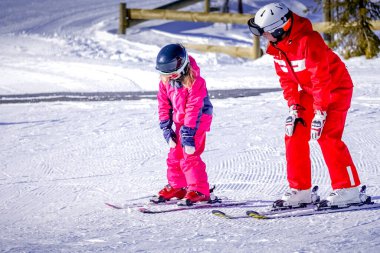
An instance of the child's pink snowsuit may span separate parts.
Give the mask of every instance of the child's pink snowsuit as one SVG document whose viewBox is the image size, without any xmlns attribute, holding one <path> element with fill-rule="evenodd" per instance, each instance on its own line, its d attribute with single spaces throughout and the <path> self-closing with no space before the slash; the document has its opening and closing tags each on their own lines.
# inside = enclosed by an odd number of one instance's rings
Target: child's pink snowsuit
<svg viewBox="0 0 380 253">
<path fill-rule="evenodd" d="M 209 197 L 209 187 L 205 164 L 202 160 L 200 156 L 203 152 L 205 147 L 206 132 L 210 130 L 213 106 L 210 102 L 205 81 L 200 75 L 200 70 L 193 58 L 189 56 L 191 68 L 196 72 L 194 85 L 189 89 L 185 88 L 181 83 L 172 81 L 165 85 L 160 81 L 158 95 L 158 110 L 160 122 L 170 120 L 174 121 L 177 147 L 170 149 L 167 160 L 167 175 L 168 183 L 174 188 L 188 187 L 188 190 L 195 190 Z M 191 155 L 185 153 L 181 143 L 180 128 L 184 126 L 197 130 L 194 137 L 195 145 L 195 153 Z"/>
</svg>

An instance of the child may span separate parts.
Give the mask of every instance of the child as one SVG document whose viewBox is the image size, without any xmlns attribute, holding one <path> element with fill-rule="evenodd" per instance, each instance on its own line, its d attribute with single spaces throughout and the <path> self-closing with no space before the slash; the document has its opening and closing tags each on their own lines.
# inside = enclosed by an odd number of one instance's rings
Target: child
<svg viewBox="0 0 380 253">
<path fill-rule="evenodd" d="M 203 201 L 210 201 L 210 195 L 206 167 L 200 156 L 203 152 L 205 148 L 206 132 L 210 130 L 213 108 L 208 95 L 205 81 L 200 75 L 200 70 L 194 59 L 188 55 L 185 48 L 179 44 L 169 44 L 162 48 L 157 56 L 156 64 L 156 68 L 160 74 L 160 79 L 158 95 L 158 109 L 160 124 L 165 139 L 170 147 L 167 159 L 167 173 L 168 185 L 163 188 L 159 193 L 159 201 L 166 201 L 173 198 L 182 199 L 184 198 L 187 205 Z M 174 130 L 172 127 L 174 122 Z"/>
</svg>

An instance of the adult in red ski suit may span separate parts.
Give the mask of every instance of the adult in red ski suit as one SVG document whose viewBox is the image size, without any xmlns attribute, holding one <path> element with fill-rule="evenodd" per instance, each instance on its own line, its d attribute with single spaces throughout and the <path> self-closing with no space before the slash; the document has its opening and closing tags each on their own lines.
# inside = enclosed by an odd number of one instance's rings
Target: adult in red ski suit
<svg viewBox="0 0 380 253">
<path fill-rule="evenodd" d="M 201 200 L 210 198 L 210 192 L 205 163 L 202 161 L 201 156 L 205 148 L 206 138 L 206 132 L 210 131 L 210 127 L 212 120 L 213 107 L 209 98 L 205 80 L 200 75 L 200 70 L 193 57 L 189 56 L 188 58 L 191 72 L 194 80 L 189 88 L 185 86 L 182 81 L 170 80 L 168 84 L 160 80 L 158 95 L 158 109 L 160 125 L 163 130 L 167 129 L 173 123 L 176 129 L 168 136 L 175 139 L 175 146 L 170 149 L 167 159 L 167 177 L 171 192 L 175 189 L 187 188 L 188 195 L 190 191 L 201 193 L 205 196 Z M 191 153 L 186 152 L 186 147 L 192 146 L 196 149 Z M 188 196 L 196 201 L 201 198 Z M 161 195 L 169 195 L 164 190 Z M 189 138 L 192 142 L 188 143 Z M 188 198 L 186 194 L 185 199 Z"/>
<path fill-rule="evenodd" d="M 287 123 L 290 130 L 285 137 L 287 168 L 287 176 L 290 188 L 301 190 L 311 189 L 311 164 L 309 146 L 310 138 L 317 140 L 321 148 L 323 156 L 329 171 L 333 190 L 358 186 L 360 182 L 358 174 L 347 147 L 341 139 L 343 133 L 347 112 L 350 106 L 353 90 L 353 84 L 345 65 L 335 53 L 327 46 L 318 32 L 313 31 L 311 22 L 307 19 L 292 13 L 288 23 L 279 31 L 284 33 L 282 38 L 277 40 L 269 33 L 263 35 L 270 41 L 266 52 L 274 57 L 274 64 L 283 92 L 284 97 L 287 101 L 290 111 L 296 114 L 291 115 Z M 255 26 L 251 31 L 255 33 Z"/>
</svg>

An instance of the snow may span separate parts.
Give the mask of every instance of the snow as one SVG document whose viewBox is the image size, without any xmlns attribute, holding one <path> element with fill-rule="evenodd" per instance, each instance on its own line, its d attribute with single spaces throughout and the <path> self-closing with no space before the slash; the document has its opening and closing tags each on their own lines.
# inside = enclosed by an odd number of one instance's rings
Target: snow
<svg viewBox="0 0 380 253">
<path fill-rule="evenodd" d="M 226 220 L 211 215 L 209 210 L 186 211 L 168 214 L 149 215 L 130 210 L 114 210 L 106 207 L 103 202 L 126 203 L 128 199 L 140 198 L 155 193 L 166 184 L 165 161 L 168 150 L 158 126 L 157 101 L 148 99 L 130 101 L 68 102 L 1 104 L 0 111 L 0 225 L 0 251 L 5 252 L 348 252 L 380 252 L 380 221 L 379 210 L 339 213 L 281 220 L 261 221 L 252 219 Z M 161 46 L 174 42 L 250 46 L 252 40 L 245 26 L 214 24 L 194 24 L 158 20 L 148 21 L 128 29 L 126 36 L 117 35 L 118 13 L 118 1 L 86 0 L 77 1 L 19 0 L 1 0 L 0 8 L 0 94 L 5 95 L 62 92 L 102 92 L 157 91 L 158 77 L 154 69 L 155 57 Z M 283 134 L 283 125 L 287 110 L 281 92 L 271 92 L 252 97 L 219 99 L 212 100 L 215 109 L 214 120 L 203 157 L 206 162 L 210 183 L 216 184 L 216 194 L 237 200 L 256 199 L 269 201 L 278 198 L 287 188 Z M 368 193 L 378 200 L 380 196 L 380 156 L 378 150 L 380 142 L 380 103 L 379 58 L 369 60 L 359 57 L 345 61 L 355 84 L 354 95 L 343 138 L 349 149 Z M 278 80 L 273 69 L 272 59 L 267 55 L 255 61 L 235 58 L 220 54 L 190 51 L 197 60 L 210 90 L 245 88 L 279 88 Z M 317 144 L 312 142 L 313 184 L 319 185 L 321 197 L 325 197 L 331 189 L 328 172 Z M 164 0 L 146 1 L 130 0 L 127 5 L 134 8 L 153 8 L 169 2 Z M 297 13 L 314 6 L 314 1 L 286 1 Z M 251 1 L 244 1 L 244 8 L 252 12 L 269 1 Z M 234 214 L 244 214 L 245 208 L 225 209 Z M 202 10 L 203 2 L 186 9 L 198 11 Z M 313 21 L 318 22 L 321 15 L 306 13 Z M 216 6 L 224 1 L 212 1 Z"/>
</svg>

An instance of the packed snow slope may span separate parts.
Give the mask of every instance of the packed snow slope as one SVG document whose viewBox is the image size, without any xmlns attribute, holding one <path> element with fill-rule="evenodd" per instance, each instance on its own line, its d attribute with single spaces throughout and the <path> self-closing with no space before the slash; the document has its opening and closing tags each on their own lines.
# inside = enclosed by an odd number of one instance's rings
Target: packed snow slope
<svg viewBox="0 0 380 253">
<path fill-rule="evenodd" d="M 155 193 L 166 184 L 165 161 L 168 148 L 158 127 L 157 100 L 139 100 L 110 102 L 64 102 L 0 105 L 0 252 L 380 252 L 380 210 L 339 213 L 277 220 L 225 220 L 211 215 L 210 210 L 196 210 L 154 215 L 142 214 L 133 209 L 116 210 L 105 207 L 104 202 L 123 203 Z M 118 9 L 119 1 L 85 0 L 78 1 L 18 0 L 1 0 L 0 8 L 0 95 L 53 92 L 157 91 L 158 77 L 154 70 L 155 57 L 160 48 L 167 43 L 180 42 L 250 46 L 252 39 L 246 26 L 162 21 L 147 21 L 129 29 L 126 36 L 117 35 Z M 287 189 L 283 123 L 288 109 L 280 91 L 253 97 L 221 99 L 213 99 L 214 119 L 204 155 L 210 182 L 216 185 L 216 194 L 232 199 L 273 201 Z M 379 59 L 354 58 L 345 62 L 355 84 L 355 90 L 343 138 L 350 150 L 360 175 L 362 183 L 367 185 L 367 192 L 378 202 L 380 198 L 380 156 L 378 151 L 380 142 L 380 102 Z M 266 56 L 254 61 L 232 58 L 224 55 L 189 51 L 197 59 L 209 89 L 259 88 L 279 88 L 271 57 Z M 313 184 L 320 185 L 320 194 L 324 198 L 331 191 L 328 172 L 317 143 L 312 142 Z M 286 1 L 294 10 L 316 21 L 320 21 L 320 16 L 303 10 L 315 7 L 314 1 Z M 127 1 L 128 6 L 136 8 L 154 8 L 171 1 L 135 1 Z M 244 1 L 244 10 L 253 12 L 270 1 L 251 1 Z M 247 208 L 223 209 L 233 214 L 243 214 Z M 200 12 L 204 5 L 200 3 L 186 9 Z M 223 1 L 212 1 L 212 5 L 221 5 Z M 232 9 L 236 10 L 235 2 L 230 0 Z M 261 204 L 256 210 L 266 209 Z"/>
</svg>

